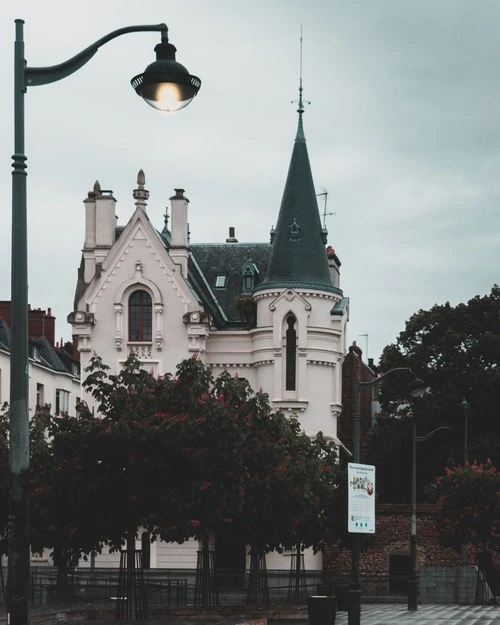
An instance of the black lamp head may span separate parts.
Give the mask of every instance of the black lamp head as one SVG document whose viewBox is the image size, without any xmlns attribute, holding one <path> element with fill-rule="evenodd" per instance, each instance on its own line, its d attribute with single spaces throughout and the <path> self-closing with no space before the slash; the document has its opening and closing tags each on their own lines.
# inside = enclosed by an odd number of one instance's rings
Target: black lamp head
<svg viewBox="0 0 500 625">
<path fill-rule="evenodd" d="M 136 91 L 149 105 L 158 110 L 171 112 L 180 110 L 189 104 L 200 89 L 201 81 L 198 77 L 190 75 L 186 68 L 175 60 L 176 47 L 168 41 L 168 31 L 164 30 L 162 34 L 162 42 L 155 47 L 157 60 L 149 65 L 142 74 L 135 76 L 130 82 Z"/>
<path fill-rule="evenodd" d="M 408 390 L 410 395 L 415 398 L 417 397 L 421 397 L 429 391 L 429 387 L 425 384 L 423 380 L 420 379 L 415 376 L 413 380 L 412 379 L 408 385 Z"/>
</svg>

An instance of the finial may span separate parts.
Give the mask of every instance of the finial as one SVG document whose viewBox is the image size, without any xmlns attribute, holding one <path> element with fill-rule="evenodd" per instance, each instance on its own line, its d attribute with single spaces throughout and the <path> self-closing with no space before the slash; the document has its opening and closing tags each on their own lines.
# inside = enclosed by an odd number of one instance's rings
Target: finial
<svg viewBox="0 0 500 625">
<path fill-rule="evenodd" d="M 304 112 L 304 104 L 311 104 L 311 101 L 303 100 L 302 93 L 303 95 L 302 76 L 302 68 L 303 48 L 302 25 L 301 23 L 300 36 L 300 49 L 299 72 L 299 100 L 292 100 L 291 103 L 297 103 L 298 107 L 297 111 L 299 114 L 299 120 Z"/>
<path fill-rule="evenodd" d="M 144 170 L 140 169 L 137 176 L 137 182 L 138 188 L 133 191 L 133 196 L 136 201 L 135 203 L 137 207 L 141 206 L 145 210 L 147 205 L 147 201 L 149 197 L 149 191 L 144 188 L 145 182 L 145 177 Z"/>
</svg>

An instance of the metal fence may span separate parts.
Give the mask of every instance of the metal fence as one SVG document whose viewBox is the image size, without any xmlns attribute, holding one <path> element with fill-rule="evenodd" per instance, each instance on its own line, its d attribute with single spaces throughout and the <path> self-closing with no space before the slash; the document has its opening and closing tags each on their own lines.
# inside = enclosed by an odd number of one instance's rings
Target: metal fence
<svg viewBox="0 0 500 625">
<path fill-rule="evenodd" d="M 66 603 L 86 605 L 99 604 L 115 604 L 118 598 L 119 570 L 108 568 L 77 568 L 73 570 L 64 586 L 57 584 L 57 571 L 55 567 L 34 565 L 31 569 L 31 596 L 33 604 L 42 605 Z M 349 575 L 326 579 L 321 571 L 304 571 L 299 594 L 291 572 L 284 570 L 267 570 L 268 605 L 306 604 L 306 596 L 317 594 L 317 586 L 327 583 L 333 587 L 337 598 L 338 610 L 347 609 Z M 200 604 L 196 600 L 196 569 L 151 569 L 144 571 L 144 587 L 148 605 L 170 607 L 194 606 Z M 405 602 L 407 597 L 406 580 L 398 579 L 397 585 L 392 575 L 360 575 L 362 602 Z M 250 571 L 228 571 L 217 571 L 215 578 L 217 590 L 217 606 L 235 606 L 248 604 Z M 471 599 L 459 603 L 488 603 L 495 599 L 490 594 L 486 600 L 473 595 Z M 426 576 L 420 579 L 421 593 L 425 595 Z M 5 593 L 0 587 L 0 604 L 5 603 Z M 458 590 L 452 583 L 447 593 L 451 595 Z M 437 601 L 448 602 L 444 596 Z M 452 601 L 457 602 L 457 597 L 453 595 Z M 474 590 L 482 588 L 479 583 Z M 5 569 L 4 578 L 8 577 Z"/>
</svg>

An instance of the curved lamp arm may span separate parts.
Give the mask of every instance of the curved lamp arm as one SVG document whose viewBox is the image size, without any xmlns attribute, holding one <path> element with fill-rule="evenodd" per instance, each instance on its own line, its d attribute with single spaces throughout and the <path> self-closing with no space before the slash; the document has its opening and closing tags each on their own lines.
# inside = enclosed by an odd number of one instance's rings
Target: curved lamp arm
<svg viewBox="0 0 500 625">
<path fill-rule="evenodd" d="M 140 25 L 124 27 L 116 30 L 104 36 L 73 57 L 66 61 L 56 65 L 45 67 L 25 67 L 23 85 L 25 91 L 27 86 L 35 86 L 47 84 L 60 80 L 70 75 L 75 72 L 88 62 L 103 45 L 112 40 L 122 35 L 134 32 L 162 32 L 162 42 L 168 41 L 168 27 L 163 23 L 154 25 Z"/>
<path fill-rule="evenodd" d="M 396 372 L 406 372 L 414 375 L 413 369 L 406 367 L 398 367 L 390 370 L 386 372 L 380 376 L 369 381 L 360 381 L 358 386 L 370 386 L 374 385 L 378 383 L 386 377 Z"/>
</svg>

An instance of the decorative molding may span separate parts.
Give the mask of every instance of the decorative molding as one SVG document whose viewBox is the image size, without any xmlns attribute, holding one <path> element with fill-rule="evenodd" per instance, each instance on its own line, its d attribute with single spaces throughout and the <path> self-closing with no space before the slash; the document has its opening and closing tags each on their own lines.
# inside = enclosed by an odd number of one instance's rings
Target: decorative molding
<svg viewBox="0 0 500 625">
<path fill-rule="evenodd" d="M 275 409 L 281 412 L 304 412 L 308 405 L 309 401 L 304 399 L 300 400 L 292 400 L 272 399 L 272 403 L 275 405 Z"/>
<path fill-rule="evenodd" d="M 134 354 L 142 361 L 148 361 L 152 360 L 153 353 L 152 348 L 152 343 L 128 343 L 127 347 L 128 347 L 129 352 Z"/>
</svg>

